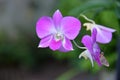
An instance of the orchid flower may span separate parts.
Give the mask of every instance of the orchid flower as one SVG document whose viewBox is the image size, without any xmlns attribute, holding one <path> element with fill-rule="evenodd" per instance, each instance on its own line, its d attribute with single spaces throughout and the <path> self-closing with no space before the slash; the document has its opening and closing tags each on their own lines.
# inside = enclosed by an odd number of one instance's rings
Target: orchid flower
<svg viewBox="0 0 120 80">
<path fill-rule="evenodd" d="M 82 25 L 87 27 L 87 30 L 91 30 L 91 33 L 93 29 L 96 28 L 97 32 L 96 39 L 97 42 L 105 44 L 110 42 L 112 39 L 112 33 L 116 31 L 115 29 L 105 27 L 101 25 L 96 24 L 93 20 L 87 18 L 86 16 L 82 15 L 80 16 L 82 16 L 87 20 L 91 22 L 92 23 L 85 23 Z"/>
<path fill-rule="evenodd" d="M 54 13 L 52 18 L 48 16 L 41 17 L 37 22 L 36 25 L 36 32 L 38 36 L 41 40 L 38 47 L 43 48 L 49 47 L 50 49 L 54 51 L 57 50 L 64 52 L 70 51 L 74 49 L 73 48 L 72 44 L 70 40 L 72 40 L 76 38 L 79 33 L 79 32 L 81 28 L 81 23 L 77 18 L 70 16 L 63 17 L 60 11 L 58 10 L 56 10 L 55 13 Z"/>
<path fill-rule="evenodd" d="M 101 66 L 100 55 L 100 50 L 99 46 L 96 41 L 97 30 L 94 28 L 92 32 L 92 35 L 91 36 L 87 35 L 83 36 L 82 41 L 82 42 L 86 48 L 86 50 L 82 52 L 79 56 L 80 59 L 82 56 L 86 59 L 89 58 L 91 62 L 93 68 L 93 65 L 94 67 L 93 60 L 97 62 L 99 66 Z"/>
</svg>

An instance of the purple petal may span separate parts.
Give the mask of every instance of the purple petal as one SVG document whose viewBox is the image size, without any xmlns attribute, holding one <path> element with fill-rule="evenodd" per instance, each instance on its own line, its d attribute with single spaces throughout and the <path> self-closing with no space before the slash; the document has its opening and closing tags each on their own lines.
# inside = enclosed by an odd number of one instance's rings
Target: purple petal
<svg viewBox="0 0 120 80">
<path fill-rule="evenodd" d="M 36 27 L 36 31 L 39 38 L 43 38 L 49 35 L 55 30 L 54 27 L 52 19 L 49 17 L 44 17 L 40 18 L 37 22 Z"/>
<path fill-rule="evenodd" d="M 60 48 L 62 43 L 61 44 L 61 40 L 57 41 L 54 39 L 53 38 L 49 46 L 51 50 L 52 49 L 54 51 L 59 49 Z"/>
<path fill-rule="evenodd" d="M 102 65 L 100 60 L 100 56 L 96 54 L 97 55 L 93 55 L 94 59 L 97 63 L 100 67 Z"/>
<path fill-rule="evenodd" d="M 99 64 L 97 65 L 101 66 L 100 57 L 100 48 L 98 44 L 96 43 L 94 43 L 93 46 L 93 53 L 92 53 L 94 60 Z"/>
<path fill-rule="evenodd" d="M 65 38 L 62 43 L 62 44 L 65 49 L 71 51 L 69 50 L 73 50 L 73 47 L 71 41 L 69 39 Z"/>
<path fill-rule="evenodd" d="M 93 44 L 92 39 L 89 35 L 85 35 L 84 37 L 83 35 L 82 41 L 81 41 L 88 50 L 92 53 L 93 51 Z"/>
<path fill-rule="evenodd" d="M 96 43 L 93 44 L 93 49 L 94 53 L 98 53 L 98 55 L 100 55 L 100 51 L 101 53 L 99 45 Z"/>
<path fill-rule="evenodd" d="M 60 11 L 58 10 L 57 9 L 53 15 L 53 20 L 56 27 L 59 27 L 60 26 L 61 18 L 62 20 L 62 15 Z"/>
<path fill-rule="evenodd" d="M 80 30 L 81 26 L 81 25 L 80 21 L 76 18 L 69 16 L 68 17 L 64 17 L 62 20 L 61 25 L 62 30 L 64 34 L 68 39 L 73 40 L 78 34 Z"/>
<path fill-rule="evenodd" d="M 50 35 L 46 37 L 42 39 L 41 39 L 40 43 L 38 47 L 44 47 L 42 48 L 48 47 L 53 37 L 54 36 Z"/>
<path fill-rule="evenodd" d="M 93 42 L 93 43 L 97 41 L 96 40 L 97 30 L 94 28 L 92 31 L 92 36 L 91 34 Z"/>
<path fill-rule="evenodd" d="M 94 26 L 98 27 L 103 30 L 110 32 L 115 32 L 116 30 L 111 28 L 105 27 L 101 25 L 96 25 Z"/>
<path fill-rule="evenodd" d="M 88 36 L 90 35 L 85 35 L 82 39 L 82 43 L 84 44 L 91 54 L 93 58 L 93 60 L 97 62 L 99 66 L 101 66 L 100 57 L 100 49 L 97 43 L 96 44 L 96 40 L 95 42 L 93 42 L 94 40 L 92 39 L 96 37 L 94 36 L 97 34 L 93 34 L 94 33 L 96 33 L 96 29 L 93 29 L 93 33 L 92 33 L 92 37 Z"/>
<path fill-rule="evenodd" d="M 100 43 L 104 43 L 102 44 L 109 43 L 112 39 L 112 32 L 110 32 L 103 30 L 97 30 L 98 32 L 96 37 L 96 41 Z"/>
</svg>

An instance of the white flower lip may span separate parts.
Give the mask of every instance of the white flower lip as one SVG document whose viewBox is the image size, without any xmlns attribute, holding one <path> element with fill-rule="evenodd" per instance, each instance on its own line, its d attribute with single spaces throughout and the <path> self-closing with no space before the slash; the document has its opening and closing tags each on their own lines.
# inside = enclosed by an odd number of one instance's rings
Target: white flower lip
<svg viewBox="0 0 120 80">
<path fill-rule="evenodd" d="M 79 58 L 84 57 L 86 59 L 88 59 L 89 58 L 91 62 L 92 66 L 93 67 L 94 67 L 93 60 L 91 53 L 87 50 L 83 51 L 79 56 Z"/>
</svg>

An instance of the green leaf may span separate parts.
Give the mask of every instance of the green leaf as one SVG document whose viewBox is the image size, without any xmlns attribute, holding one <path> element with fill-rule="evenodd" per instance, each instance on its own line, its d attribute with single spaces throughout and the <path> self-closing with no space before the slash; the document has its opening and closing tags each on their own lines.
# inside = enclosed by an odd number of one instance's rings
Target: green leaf
<svg viewBox="0 0 120 80">
<path fill-rule="evenodd" d="M 97 8 L 101 8 L 99 7 L 103 8 L 106 7 L 110 7 L 112 4 L 111 0 L 107 1 L 109 0 L 90 0 L 81 5 L 76 7 L 77 8 L 72 9 L 69 13 L 70 15 L 74 15 L 74 16 L 78 15 L 83 12 L 89 10 Z"/>
</svg>

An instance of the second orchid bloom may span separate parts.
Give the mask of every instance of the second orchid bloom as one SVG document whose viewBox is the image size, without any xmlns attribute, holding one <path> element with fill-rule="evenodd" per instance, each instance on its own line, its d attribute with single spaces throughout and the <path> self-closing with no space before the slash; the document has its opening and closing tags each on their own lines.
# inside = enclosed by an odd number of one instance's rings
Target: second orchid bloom
<svg viewBox="0 0 120 80">
<path fill-rule="evenodd" d="M 92 22 L 90 23 L 85 23 L 82 25 L 87 27 L 88 28 L 86 29 L 91 31 L 91 36 L 87 35 L 83 36 L 82 41 L 82 42 L 86 48 L 86 50 L 82 52 L 79 56 L 80 59 L 82 56 L 86 59 L 89 58 L 91 62 L 92 66 L 94 66 L 93 61 L 96 61 L 97 62 L 99 66 L 104 65 L 108 67 L 109 67 L 109 64 L 104 56 L 104 54 L 102 54 L 103 52 L 102 53 L 98 44 L 99 43 L 105 44 L 110 42 L 112 39 L 112 33 L 116 31 L 115 29 L 109 28 L 96 24 L 95 23 L 93 20 L 87 18 L 86 16 L 82 15 L 87 21 Z"/>
<path fill-rule="evenodd" d="M 104 65 L 108 67 L 109 67 L 109 64 L 104 56 L 101 52 L 100 48 L 97 42 L 96 41 L 97 30 L 94 28 L 92 31 L 92 32 L 91 36 L 87 35 L 86 35 L 82 38 L 82 42 L 86 48 L 86 50 L 82 52 L 79 56 L 80 59 L 82 56 L 86 59 L 89 58 L 91 62 L 93 68 L 93 65 L 94 67 L 93 61 L 96 61 L 97 62 L 99 66 Z"/>
</svg>

